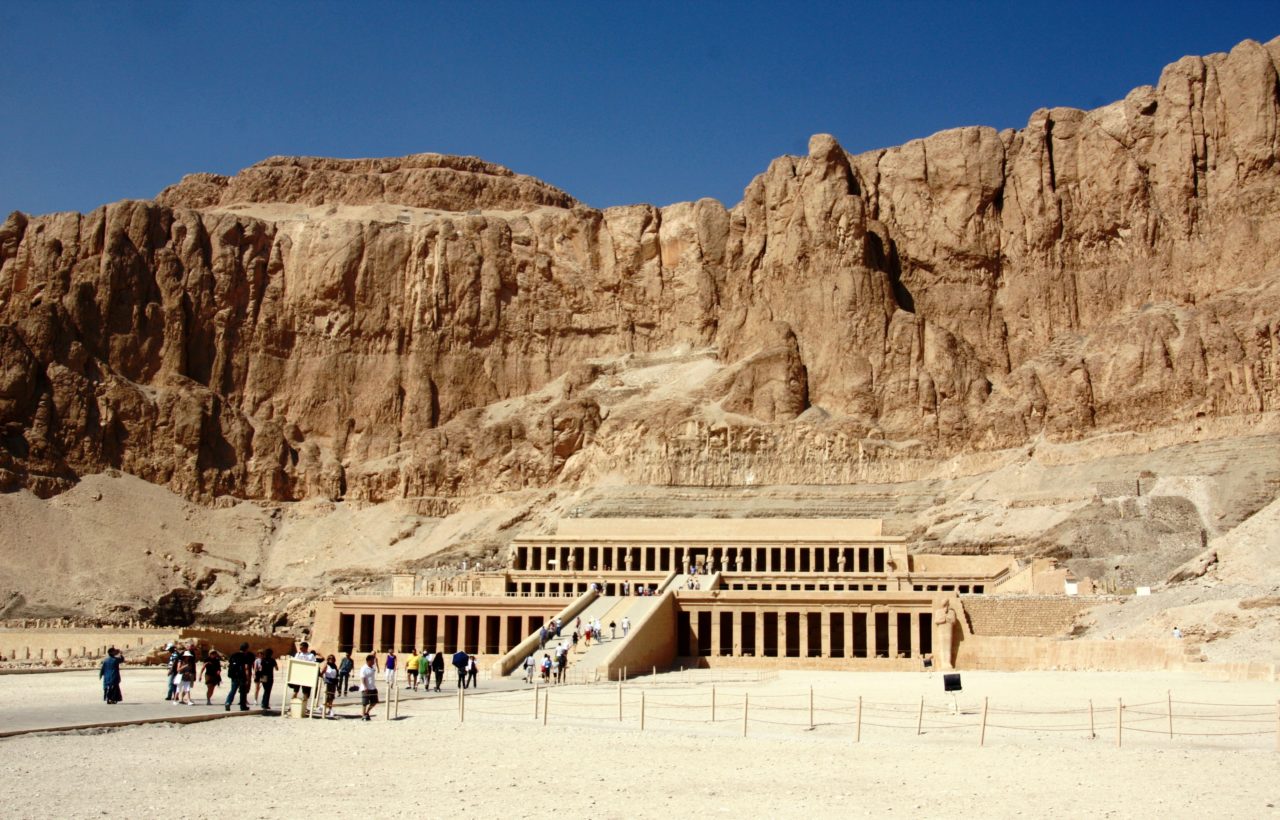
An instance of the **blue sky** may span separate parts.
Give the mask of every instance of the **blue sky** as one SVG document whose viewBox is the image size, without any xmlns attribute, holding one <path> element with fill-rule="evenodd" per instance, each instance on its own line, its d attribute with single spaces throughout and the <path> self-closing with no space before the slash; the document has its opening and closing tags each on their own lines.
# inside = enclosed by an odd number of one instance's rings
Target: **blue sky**
<svg viewBox="0 0 1280 820">
<path fill-rule="evenodd" d="M 12 211 L 86 210 L 117 199 L 150 196 L 188 172 L 231 173 L 269 155 L 388 156 L 427 151 L 476 155 L 545 180 L 596 207 L 647 201 L 659 205 L 708 195 L 734 205 L 747 183 L 777 155 L 805 152 L 809 134 L 829 131 L 851 152 L 889 146 L 959 125 L 1022 126 L 1035 108 L 1056 105 L 1094 107 L 1118 99 L 1134 86 L 1156 83 L 1161 67 L 1181 56 L 1226 50 L 1245 37 L 1265 41 L 1280 34 L 1280 3 L 1250 3 L 677 3 L 258 3 L 208 2 L 99 3 L 11 2 L 0 6 L 0 217 Z"/>
</svg>

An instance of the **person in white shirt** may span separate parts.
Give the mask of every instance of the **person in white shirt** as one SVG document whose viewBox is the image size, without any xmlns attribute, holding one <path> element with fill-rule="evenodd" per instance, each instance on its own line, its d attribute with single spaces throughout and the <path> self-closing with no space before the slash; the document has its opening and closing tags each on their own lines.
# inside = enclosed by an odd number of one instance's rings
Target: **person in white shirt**
<svg viewBox="0 0 1280 820">
<path fill-rule="evenodd" d="M 378 702 L 378 692 L 376 686 L 377 673 L 376 656 L 370 653 L 366 658 L 366 665 L 360 671 L 362 706 L 362 720 L 367 721 L 371 720 L 371 712 Z"/>
<path fill-rule="evenodd" d="M 624 616 L 622 620 L 621 625 L 624 637 L 624 639 L 627 635 L 631 626 L 629 618 L 630 617 Z"/>
<path fill-rule="evenodd" d="M 298 647 L 298 650 L 293 657 L 298 660 L 313 662 L 317 662 L 317 655 L 309 650 L 309 644 L 306 642 L 301 642 Z M 301 694 L 304 704 L 310 700 L 312 689 L 308 686 L 291 685 L 295 698 Z"/>
</svg>

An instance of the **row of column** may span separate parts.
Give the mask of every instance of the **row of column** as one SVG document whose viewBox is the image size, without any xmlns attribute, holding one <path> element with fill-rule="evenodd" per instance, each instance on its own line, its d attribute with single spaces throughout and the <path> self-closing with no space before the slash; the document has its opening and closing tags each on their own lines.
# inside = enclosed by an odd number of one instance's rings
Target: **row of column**
<svg viewBox="0 0 1280 820">
<path fill-rule="evenodd" d="M 473 654 L 504 654 L 548 620 L 548 616 L 524 613 L 518 614 L 492 613 L 470 614 L 339 613 L 339 651 L 356 653 L 383 652 L 393 649 L 398 653 L 420 650 L 455 652 L 460 650 Z"/>
<path fill-rule="evenodd" d="M 779 657 L 857 657 L 916 658 L 933 652 L 933 628 L 931 612 L 914 609 L 878 608 L 843 610 L 798 611 L 763 607 L 752 610 L 722 608 L 694 610 L 680 613 L 678 629 L 686 630 L 677 647 L 680 655 Z M 810 615 L 817 615 L 816 637 Z"/>
<path fill-rule="evenodd" d="M 811 546 L 751 547 L 674 547 L 527 545 L 518 547 L 514 569 L 538 571 L 613 571 L 668 572 L 674 568 L 685 572 L 692 562 L 700 571 L 783 572 L 826 572 L 830 573 L 883 572 L 885 567 L 885 547 L 833 547 Z"/>
</svg>

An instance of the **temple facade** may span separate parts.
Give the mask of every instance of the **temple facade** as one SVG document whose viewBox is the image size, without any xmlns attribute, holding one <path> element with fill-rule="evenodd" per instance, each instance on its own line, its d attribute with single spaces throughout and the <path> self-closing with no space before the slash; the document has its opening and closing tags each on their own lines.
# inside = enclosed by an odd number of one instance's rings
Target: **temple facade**
<svg viewBox="0 0 1280 820">
<path fill-rule="evenodd" d="M 907 553 L 903 537 L 884 535 L 881 521 L 860 519 L 692 519 L 579 518 L 562 520 L 554 534 L 529 534 L 512 541 L 503 570 L 465 573 L 444 580 L 394 576 L 390 596 L 344 596 L 322 602 L 317 609 L 313 643 L 350 652 L 432 650 L 463 651 L 487 658 L 498 672 L 508 672 L 539 645 L 539 628 L 548 623 L 599 619 L 609 639 L 575 661 L 592 665 L 608 678 L 623 670 L 675 663 L 828 667 L 923 668 L 926 659 L 945 669 L 953 665 L 955 644 L 962 636 L 963 598 L 1005 592 L 1063 591 L 1063 573 L 1044 562 L 1024 563 L 1009 555 L 960 556 Z"/>
</svg>

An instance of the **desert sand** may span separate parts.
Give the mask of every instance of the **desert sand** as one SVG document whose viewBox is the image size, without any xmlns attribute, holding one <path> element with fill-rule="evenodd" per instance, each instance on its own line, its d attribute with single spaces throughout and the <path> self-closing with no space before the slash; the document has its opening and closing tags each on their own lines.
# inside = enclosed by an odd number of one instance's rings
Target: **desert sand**
<svg viewBox="0 0 1280 820">
<path fill-rule="evenodd" d="M 938 674 L 783 673 L 769 681 L 717 683 L 718 722 L 709 723 L 710 677 L 682 682 L 678 672 L 659 676 L 657 684 L 632 683 L 624 691 L 624 721 L 618 723 L 616 686 L 553 687 L 547 724 L 533 718 L 531 690 L 471 696 L 461 724 L 455 698 L 403 703 L 398 721 L 376 720 L 293 721 L 255 717 L 184 726 L 156 725 L 108 731 L 31 735 L 0 741 L 0 770 L 11 785 L 4 813 L 22 818 L 51 810 L 70 818 L 127 812 L 168 817 L 344 815 L 387 817 L 439 815 L 448 805 L 478 817 L 865 816 L 1267 816 L 1280 800 L 1280 758 L 1273 734 L 1166 737 L 1164 717 L 1148 718 L 1149 734 L 1129 730 L 1120 749 L 1099 704 L 1098 738 L 1076 731 L 989 729 L 980 748 L 975 725 L 943 730 L 943 721 L 976 722 L 984 696 L 1005 724 L 1034 720 L 1042 726 L 1062 718 L 1016 716 L 1011 710 L 1067 709 L 1124 697 L 1129 704 L 1181 701 L 1241 704 L 1222 713 L 1266 713 L 1259 723 L 1218 723 L 1218 728 L 1275 732 L 1275 684 L 1210 682 L 1189 674 L 965 673 L 959 714 L 951 716 Z M 26 703 L 59 699 L 90 703 L 99 695 L 89 674 L 69 673 L 3 678 L 1 715 Z M 160 677 L 152 671 L 127 670 L 126 699 L 160 691 Z M 827 712 L 862 694 L 866 711 L 861 741 L 854 742 L 851 712 Z M 741 737 L 742 695 L 762 706 Z M 819 710 L 814 730 L 807 729 L 807 691 L 812 684 Z M 928 708 L 924 734 L 915 734 L 915 708 L 923 694 Z M 642 690 L 649 705 L 644 732 L 639 728 L 638 701 Z M 359 710 L 350 698 L 339 711 L 350 717 Z M 1204 729 L 1178 719 L 1179 733 Z"/>
</svg>

